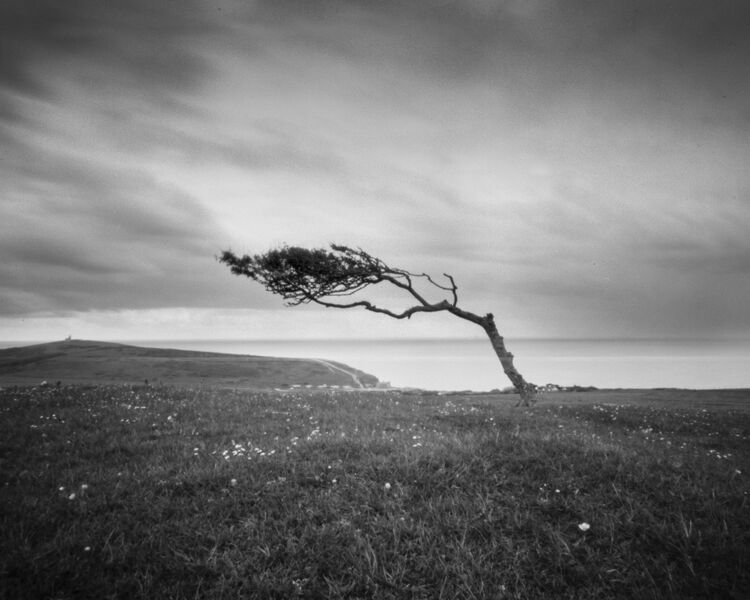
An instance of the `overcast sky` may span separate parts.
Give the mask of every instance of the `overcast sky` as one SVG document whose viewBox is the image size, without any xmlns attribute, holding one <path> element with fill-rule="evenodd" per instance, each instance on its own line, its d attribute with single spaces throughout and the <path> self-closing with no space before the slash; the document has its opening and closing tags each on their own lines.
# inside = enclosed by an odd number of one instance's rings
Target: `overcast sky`
<svg viewBox="0 0 750 600">
<path fill-rule="evenodd" d="M 464 309 L 495 313 L 501 331 L 510 336 L 750 336 L 750 4 L 745 0 L 496 0 L 289 1 L 177 0 L 4 0 L 0 12 L 0 339 L 123 338 L 474 335 L 473 327 L 443 315 L 419 315 L 406 324 L 364 313 L 286 308 L 256 284 L 232 276 L 214 257 L 223 249 L 254 253 L 282 244 L 320 246 L 333 242 L 360 246 L 396 267 L 454 275 Z"/>
</svg>

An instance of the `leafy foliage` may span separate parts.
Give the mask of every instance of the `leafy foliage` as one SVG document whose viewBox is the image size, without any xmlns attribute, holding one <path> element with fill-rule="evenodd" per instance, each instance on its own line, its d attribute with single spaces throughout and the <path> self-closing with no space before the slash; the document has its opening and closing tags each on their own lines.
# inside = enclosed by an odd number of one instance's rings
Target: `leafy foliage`
<svg viewBox="0 0 750 600">
<path fill-rule="evenodd" d="M 283 297 L 291 305 L 297 305 L 329 297 L 352 295 L 370 285 L 382 282 L 387 274 L 398 275 L 397 271 L 391 269 L 381 261 L 360 250 L 356 250 L 345 246 L 331 245 L 331 251 L 324 249 L 310 249 L 294 246 L 286 246 L 253 256 L 245 255 L 238 257 L 230 251 L 224 251 L 219 260 L 228 265 L 234 274 L 246 276 L 264 285 L 267 291 Z"/>
</svg>

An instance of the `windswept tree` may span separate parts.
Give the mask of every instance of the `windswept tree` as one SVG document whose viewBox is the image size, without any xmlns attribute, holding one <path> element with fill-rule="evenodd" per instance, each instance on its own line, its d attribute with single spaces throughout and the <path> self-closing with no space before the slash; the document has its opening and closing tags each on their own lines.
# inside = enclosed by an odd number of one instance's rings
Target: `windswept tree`
<svg viewBox="0 0 750 600">
<path fill-rule="evenodd" d="M 282 297 L 289 306 L 312 303 L 326 307 L 343 309 L 360 308 L 396 319 L 410 318 L 417 313 L 445 312 L 478 325 L 485 331 L 505 373 L 520 396 L 519 404 L 528 405 L 534 401 L 537 386 L 526 381 L 513 364 L 513 355 L 507 350 L 491 313 L 481 316 L 458 308 L 458 288 L 452 276 L 444 273 L 445 282 L 439 283 L 426 273 L 415 273 L 392 267 L 361 249 L 331 243 L 330 250 L 286 246 L 253 256 L 239 256 L 228 250 L 222 252 L 219 260 L 230 268 L 233 274 L 245 276 L 263 285 L 267 291 Z M 366 288 L 381 284 L 394 286 L 410 296 L 416 304 L 400 312 L 378 306 L 369 300 L 358 299 Z M 415 284 L 420 281 L 435 288 L 448 297 L 438 302 L 429 302 Z"/>
</svg>

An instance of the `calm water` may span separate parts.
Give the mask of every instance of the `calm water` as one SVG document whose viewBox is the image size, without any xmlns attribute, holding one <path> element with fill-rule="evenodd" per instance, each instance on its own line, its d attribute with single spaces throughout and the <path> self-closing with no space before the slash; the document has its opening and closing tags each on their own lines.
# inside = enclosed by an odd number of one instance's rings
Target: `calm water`
<svg viewBox="0 0 750 600">
<path fill-rule="evenodd" d="M 599 387 L 673 387 L 705 389 L 750 387 L 750 340 L 551 340 L 506 338 L 507 348 L 516 355 L 515 364 L 526 379 L 538 384 L 553 383 L 564 385 L 593 385 Z M 178 341 L 156 340 L 129 342 L 137 345 L 233 353 L 336 360 L 370 373 L 395 386 L 409 386 L 441 390 L 487 390 L 509 386 L 488 341 L 480 338 L 469 340 L 389 340 L 367 341 L 336 340 L 292 341 L 224 341 L 208 340 Z"/>
</svg>

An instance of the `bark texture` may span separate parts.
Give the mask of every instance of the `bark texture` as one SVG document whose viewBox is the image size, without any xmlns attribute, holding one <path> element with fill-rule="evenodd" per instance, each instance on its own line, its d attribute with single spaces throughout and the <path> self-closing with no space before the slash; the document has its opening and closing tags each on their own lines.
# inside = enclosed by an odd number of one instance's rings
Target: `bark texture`
<svg viewBox="0 0 750 600">
<path fill-rule="evenodd" d="M 504 372 L 520 395 L 519 401 L 517 405 L 529 406 L 535 402 L 536 390 L 536 386 L 526 381 L 513 364 L 513 354 L 506 349 L 503 337 L 499 333 L 495 324 L 493 315 L 490 313 L 483 318 L 483 327 L 487 334 L 491 344 L 502 366 Z"/>
</svg>

